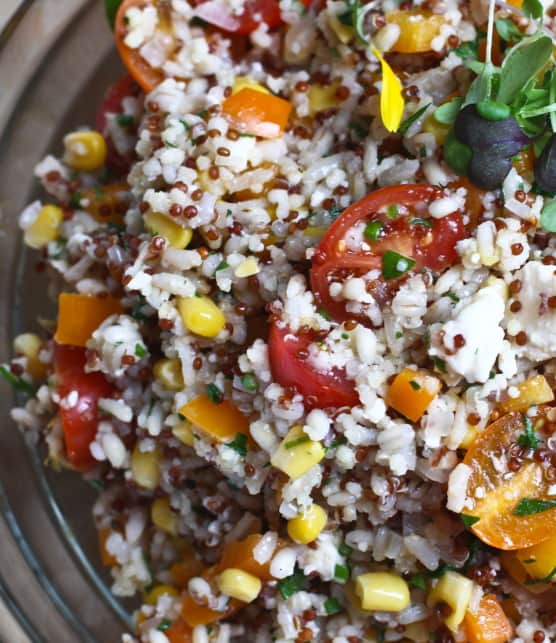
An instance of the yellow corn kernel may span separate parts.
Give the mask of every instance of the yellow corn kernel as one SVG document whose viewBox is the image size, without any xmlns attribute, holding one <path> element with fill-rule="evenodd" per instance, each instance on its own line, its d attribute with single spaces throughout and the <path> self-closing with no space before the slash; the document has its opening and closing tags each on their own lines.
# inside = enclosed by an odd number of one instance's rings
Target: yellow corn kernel
<svg viewBox="0 0 556 643">
<path fill-rule="evenodd" d="M 450 126 L 440 123 L 434 118 L 434 114 L 430 114 L 425 120 L 423 124 L 423 131 L 429 133 L 433 135 L 436 141 L 437 145 L 443 145 L 447 137 L 450 127 Z"/>
<path fill-rule="evenodd" d="M 350 42 L 354 35 L 355 31 L 352 26 L 343 24 L 336 15 L 329 15 L 328 21 L 330 26 L 337 36 L 340 41 L 344 44 L 346 44 Z"/>
<path fill-rule="evenodd" d="M 144 217 L 145 227 L 154 235 L 159 235 L 167 239 L 170 246 L 181 249 L 186 248 L 189 244 L 193 235 L 191 228 L 185 228 L 179 225 L 162 213 L 149 211 Z"/>
<path fill-rule="evenodd" d="M 316 540 L 326 525 L 327 521 L 327 514 L 325 510 L 317 504 L 311 504 L 305 511 L 294 518 L 288 521 L 287 530 L 290 537 L 293 541 L 299 544 L 306 544 Z"/>
<path fill-rule="evenodd" d="M 556 567 L 556 535 L 543 542 L 515 552 L 517 558 L 529 575 L 534 579 L 544 579 L 550 576 Z"/>
<path fill-rule="evenodd" d="M 153 490 L 158 486 L 160 476 L 159 459 L 159 454 L 155 451 L 142 452 L 139 448 L 139 444 L 136 444 L 131 456 L 131 468 L 133 480 L 141 487 Z"/>
<path fill-rule="evenodd" d="M 257 577 L 240 569 L 234 568 L 227 568 L 217 577 L 217 585 L 220 592 L 226 595 L 246 603 L 249 603 L 256 599 L 260 592 L 262 587 L 261 580 Z"/>
<path fill-rule="evenodd" d="M 477 426 L 469 425 L 468 423 L 466 432 L 460 444 L 459 443 L 459 448 L 468 449 L 479 434 L 479 430 Z"/>
<path fill-rule="evenodd" d="M 50 242 L 58 239 L 60 227 L 63 221 L 64 215 L 62 209 L 53 205 L 45 205 L 39 211 L 34 221 L 24 232 L 24 241 L 27 246 L 36 249 L 40 249 L 46 246 Z"/>
<path fill-rule="evenodd" d="M 151 506 L 151 519 L 154 525 L 160 529 L 172 535 L 177 535 L 177 517 L 170 507 L 170 502 L 168 497 L 162 497 L 154 500 Z"/>
<path fill-rule="evenodd" d="M 544 375 L 536 375 L 515 386 L 520 394 L 516 397 L 511 397 L 500 404 L 500 409 L 506 413 L 517 411 L 526 411 L 530 406 L 542 404 L 550 402 L 554 400 L 554 394 Z"/>
<path fill-rule="evenodd" d="M 271 458 L 271 464 L 285 473 L 292 479 L 297 479 L 305 473 L 312 467 L 320 462 L 324 457 L 325 451 L 321 443 L 310 439 L 303 431 L 302 425 L 295 425 L 287 434 Z"/>
<path fill-rule="evenodd" d="M 74 169 L 81 171 L 89 172 L 99 169 L 104 163 L 106 159 L 107 149 L 105 140 L 99 132 L 91 130 L 72 132 L 64 137 L 65 154 L 63 159 L 65 163 Z"/>
<path fill-rule="evenodd" d="M 399 576 L 395 574 L 387 572 L 371 572 L 357 576 L 355 583 L 355 591 L 360 600 L 362 610 L 370 611 L 374 610 L 398 612 L 406 608 L 410 602 L 410 596 L 408 584 Z"/>
<path fill-rule="evenodd" d="M 447 571 L 440 579 L 428 596 L 427 605 L 431 607 L 441 602 L 447 604 L 452 610 L 449 616 L 445 618 L 445 624 L 452 632 L 457 632 L 466 612 L 471 597 L 473 586 L 473 582 L 469 579 L 456 572 Z"/>
<path fill-rule="evenodd" d="M 241 76 L 237 76 L 234 83 L 232 87 L 232 94 L 237 93 L 243 89 L 248 88 L 252 90 L 258 91 L 265 94 L 270 94 L 269 90 L 249 77 Z"/>
<path fill-rule="evenodd" d="M 215 303 L 208 297 L 204 296 L 198 297 L 178 297 L 177 306 L 183 322 L 187 329 L 196 334 L 205 337 L 216 337 L 224 327 L 226 322 L 225 316 Z"/>
<path fill-rule="evenodd" d="M 260 270 L 257 260 L 253 257 L 249 257 L 241 262 L 235 269 L 234 272 L 235 276 L 239 278 L 243 278 L 251 276 L 257 274 Z"/>
<path fill-rule="evenodd" d="M 164 358 L 157 361 L 153 367 L 153 373 L 154 377 L 161 385 L 165 389 L 171 391 L 179 391 L 183 390 L 185 386 L 182 373 L 180 360 L 176 358 L 171 359 L 167 358 Z"/>
<path fill-rule="evenodd" d="M 183 420 L 176 425 L 172 428 L 172 432 L 173 436 L 180 440 L 184 444 L 188 446 L 193 447 L 195 440 L 190 422 Z"/>
<path fill-rule="evenodd" d="M 336 91 L 341 84 L 337 81 L 327 86 L 315 83 L 310 86 L 308 94 L 310 113 L 313 117 L 316 113 L 338 107 L 339 100 L 336 95 Z"/>
<path fill-rule="evenodd" d="M 31 333 L 24 333 L 17 336 L 14 340 L 14 350 L 16 354 L 25 356 L 27 359 L 27 370 L 34 379 L 42 379 L 46 374 L 48 369 L 47 365 L 39 361 L 39 354 L 42 342 L 38 335 Z"/>
<path fill-rule="evenodd" d="M 163 595 L 168 595 L 172 597 L 178 596 L 179 592 L 176 588 L 170 585 L 165 584 L 161 584 L 155 586 L 149 591 L 145 595 L 145 602 L 149 605 L 156 605 L 159 599 Z"/>
</svg>

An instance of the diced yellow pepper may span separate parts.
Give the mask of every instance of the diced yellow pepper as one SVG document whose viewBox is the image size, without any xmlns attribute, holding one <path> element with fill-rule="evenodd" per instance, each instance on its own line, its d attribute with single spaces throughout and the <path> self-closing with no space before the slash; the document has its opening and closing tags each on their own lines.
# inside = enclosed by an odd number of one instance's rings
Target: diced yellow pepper
<svg viewBox="0 0 556 643">
<path fill-rule="evenodd" d="M 360 600 L 362 610 L 371 611 L 376 610 L 398 612 L 406 608 L 410 602 L 410 597 L 409 588 L 407 582 L 397 575 L 389 572 L 370 572 L 358 576 L 355 581 L 355 591 Z"/>
<path fill-rule="evenodd" d="M 433 135 L 438 146 L 439 145 L 443 145 L 447 137 L 448 133 L 450 129 L 450 126 L 438 122 L 434 116 L 434 114 L 430 114 L 425 120 L 423 124 L 423 131 L 429 133 Z"/>
<path fill-rule="evenodd" d="M 517 411 L 526 411 L 530 406 L 542 404 L 550 402 L 554 400 L 554 394 L 544 375 L 536 375 L 522 382 L 516 386 L 519 392 L 518 397 L 510 397 L 499 405 L 500 409 L 505 413 Z"/>
<path fill-rule="evenodd" d="M 200 336 L 212 338 L 219 334 L 226 324 L 226 318 L 218 306 L 208 297 L 204 296 L 198 297 L 177 297 L 177 306 L 184 324 L 188 330 Z"/>
<path fill-rule="evenodd" d="M 327 513 L 319 504 L 311 504 L 305 511 L 294 518 L 288 521 L 287 530 L 290 537 L 293 541 L 299 544 L 306 544 L 314 541 L 320 535 L 327 523 Z"/>
<path fill-rule="evenodd" d="M 154 235 L 159 235 L 167 239 L 170 246 L 181 249 L 186 248 L 190 242 L 193 234 L 191 229 L 182 226 L 173 221 L 167 216 L 161 213 L 151 211 L 144 215 L 144 222 L 147 229 Z"/>
<path fill-rule="evenodd" d="M 38 335 L 31 333 L 24 333 L 17 336 L 14 340 L 14 349 L 17 354 L 27 357 L 27 370 L 35 380 L 39 380 L 45 376 L 48 370 L 48 366 L 39 360 L 39 354 L 42 343 Z"/>
<path fill-rule="evenodd" d="M 157 451 L 152 451 L 142 452 L 139 448 L 139 443 L 137 443 L 131 455 L 131 468 L 133 480 L 141 487 L 152 490 L 158 486 L 160 476 L 159 455 Z"/>
<path fill-rule="evenodd" d="M 287 434 L 271 458 L 271 464 L 285 473 L 292 479 L 296 479 L 303 475 L 312 467 L 323 459 L 325 455 L 325 451 L 321 443 L 310 439 L 304 432 L 302 425 L 295 425 Z"/>
<path fill-rule="evenodd" d="M 264 94 L 270 94 L 269 90 L 259 83 L 248 77 L 244 76 L 237 76 L 234 83 L 232 87 L 232 94 L 237 93 L 243 89 L 248 88 L 253 90 L 258 91 Z"/>
<path fill-rule="evenodd" d="M 387 12 L 385 16 L 387 24 L 396 23 L 400 28 L 400 34 L 398 39 L 390 51 L 410 54 L 419 53 L 423 53 L 432 50 L 432 40 L 439 35 L 441 27 L 445 22 L 445 18 L 441 15 L 420 9 L 413 9 L 411 10 L 396 10 Z"/>
<path fill-rule="evenodd" d="M 55 240 L 59 237 L 60 227 L 64 218 L 64 214 L 61 208 L 53 205 L 45 205 L 39 211 L 34 221 L 24 232 L 24 241 L 27 246 L 36 249 L 40 249 L 46 246 L 50 242 Z"/>
<path fill-rule="evenodd" d="M 262 581 L 257 577 L 240 569 L 234 568 L 227 568 L 217 577 L 217 584 L 221 593 L 241 601 L 245 603 L 249 603 L 256 599 L 260 592 L 262 587 Z"/>
<path fill-rule="evenodd" d="M 309 106 L 310 114 L 313 116 L 319 112 L 324 111 L 338 107 L 340 101 L 335 94 L 340 84 L 339 80 L 328 85 L 324 85 L 316 83 L 311 84 L 308 93 Z"/>
<path fill-rule="evenodd" d="M 179 594 L 178 590 L 174 587 L 170 585 L 164 584 L 154 586 L 150 591 L 145 594 L 145 602 L 149 605 L 156 605 L 158 601 L 161 596 L 166 595 L 173 597 L 177 596 Z"/>
<path fill-rule="evenodd" d="M 190 422 L 186 420 L 183 420 L 172 428 L 172 434 L 179 440 L 184 444 L 188 446 L 193 447 L 195 440 Z"/>
<path fill-rule="evenodd" d="M 517 558 L 523 566 L 527 573 L 534 579 L 544 579 L 553 574 L 556 567 L 556 534 L 546 541 L 515 552 Z"/>
<path fill-rule="evenodd" d="M 154 500 L 151 506 L 151 519 L 154 525 L 160 529 L 172 535 L 177 535 L 178 523 L 176 514 L 171 510 L 169 497 L 162 497 Z"/>
<path fill-rule="evenodd" d="M 167 358 L 164 358 L 157 361 L 153 367 L 153 376 L 161 385 L 165 389 L 171 391 L 181 391 L 185 387 L 180 360 L 176 358 L 171 359 Z"/>
<path fill-rule="evenodd" d="M 430 593 L 426 604 L 431 607 L 439 603 L 444 603 L 448 605 L 452 611 L 445 619 L 446 626 L 453 632 L 457 632 L 465 616 L 471 596 L 473 587 L 473 581 L 456 572 L 447 571 L 439 580 Z"/>
<path fill-rule="evenodd" d="M 105 140 L 99 132 L 91 130 L 72 132 L 64 137 L 65 154 L 63 159 L 65 163 L 74 169 L 87 172 L 94 171 L 100 168 L 105 163 L 107 152 L 107 148 Z"/>
</svg>

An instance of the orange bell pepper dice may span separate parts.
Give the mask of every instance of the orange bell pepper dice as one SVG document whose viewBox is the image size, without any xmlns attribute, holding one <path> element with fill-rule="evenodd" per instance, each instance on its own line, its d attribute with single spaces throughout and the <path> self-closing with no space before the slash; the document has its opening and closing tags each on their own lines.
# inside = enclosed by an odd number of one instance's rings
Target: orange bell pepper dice
<svg viewBox="0 0 556 643">
<path fill-rule="evenodd" d="M 435 377 L 423 371 L 418 371 L 408 368 L 404 368 L 395 378 L 389 388 L 385 400 L 387 405 L 400 413 L 413 422 L 417 422 L 427 409 L 432 401 L 440 391 L 441 385 L 440 381 Z"/>
<path fill-rule="evenodd" d="M 464 625 L 469 643 L 505 643 L 512 638 L 513 629 L 497 598 L 492 594 L 482 596 L 476 613 L 467 612 L 464 621 Z"/>
<path fill-rule="evenodd" d="M 109 316 L 122 313 L 123 309 L 119 299 L 112 297 L 98 297 L 72 293 L 61 293 L 58 302 L 58 321 L 55 339 L 57 344 L 85 347 L 88 340 L 101 323 Z"/>
<path fill-rule="evenodd" d="M 282 135 L 287 124 L 292 107 L 290 102 L 281 98 L 249 88 L 244 88 L 229 97 L 223 102 L 222 109 L 235 128 L 241 133 L 245 133 L 264 138 L 275 138 Z"/>
<path fill-rule="evenodd" d="M 224 400 L 219 403 L 214 403 L 204 394 L 191 400 L 178 411 L 181 415 L 208 435 L 220 442 L 226 442 L 234 439 L 238 433 L 248 435 L 249 429 L 249 419 L 228 400 Z"/>
</svg>

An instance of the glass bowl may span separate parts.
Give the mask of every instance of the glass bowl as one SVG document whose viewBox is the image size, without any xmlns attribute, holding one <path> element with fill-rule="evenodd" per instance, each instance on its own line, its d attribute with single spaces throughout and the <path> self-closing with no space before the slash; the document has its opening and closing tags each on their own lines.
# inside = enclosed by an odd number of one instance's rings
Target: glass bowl
<svg viewBox="0 0 556 643">
<path fill-rule="evenodd" d="M 32 172 L 35 164 L 49 151 L 59 152 L 63 133 L 83 124 L 93 124 L 96 106 L 109 83 L 123 74 L 100 0 L 41 0 L 17 2 L 1 0 L 0 20 L 12 15 L 0 38 L 0 362 L 8 361 L 13 337 L 24 330 L 38 330 L 37 317 L 53 317 L 53 306 L 48 297 L 46 279 L 37 269 L 37 254 L 23 251 L 16 217 L 26 203 L 42 196 Z M 0 384 L 0 412 L 3 419 L 0 436 L 0 639 L 16 643 L 32 640 L 62 643 L 118 641 L 121 633 L 131 629 L 131 604 L 116 600 L 109 591 L 110 577 L 101 567 L 91 510 L 96 491 L 72 473 L 52 471 L 44 466 L 44 451 L 21 434 L 10 419 L 9 410 L 18 401 L 4 380 Z"/>
</svg>

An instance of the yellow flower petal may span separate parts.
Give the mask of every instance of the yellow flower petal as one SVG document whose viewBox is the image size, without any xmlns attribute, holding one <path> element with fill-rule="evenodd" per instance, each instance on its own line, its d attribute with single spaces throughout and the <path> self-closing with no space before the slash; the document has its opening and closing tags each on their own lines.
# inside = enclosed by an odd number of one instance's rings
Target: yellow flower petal
<svg viewBox="0 0 556 643">
<path fill-rule="evenodd" d="M 389 65 L 384 59 L 376 47 L 373 51 L 380 62 L 382 70 L 382 87 L 380 99 L 380 107 L 381 115 L 385 128 L 391 132 L 396 132 L 400 125 L 402 119 L 404 108 L 404 100 L 402 94 L 402 87 L 401 83 Z"/>
</svg>

